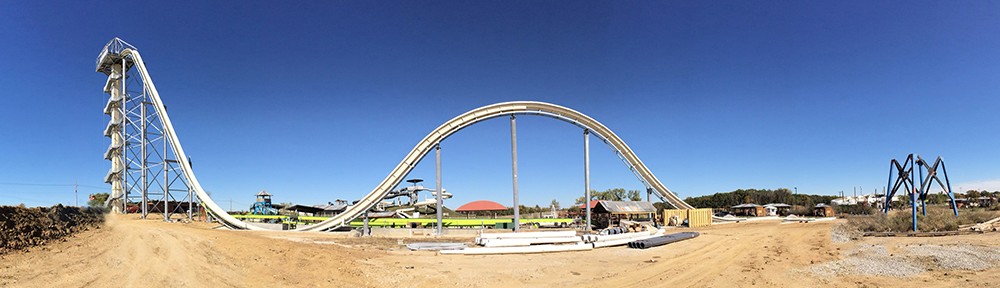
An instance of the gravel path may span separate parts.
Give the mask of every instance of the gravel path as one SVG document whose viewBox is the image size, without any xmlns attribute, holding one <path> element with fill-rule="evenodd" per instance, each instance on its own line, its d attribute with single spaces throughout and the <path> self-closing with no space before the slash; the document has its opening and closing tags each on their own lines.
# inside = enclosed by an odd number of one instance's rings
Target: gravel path
<svg viewBox="0 0 1000 288">
<path fill-rule="evenodd" d="M 911 277 L 924 272 L 935 270 L 962 270 L 981 271 L 1000 265 L 1000 249 L 993 247 L 985 247 L 968 244 L 950 245 L 901 245 L 894 248 L 895 253 L 891 253 L 887 247 L 880 245 L 862 244 L 848 252 L 846 257 L 840 260 L 810 266 L 807 270 L 819 276 L 851 275 L 905 277 Z"/>
</svg>

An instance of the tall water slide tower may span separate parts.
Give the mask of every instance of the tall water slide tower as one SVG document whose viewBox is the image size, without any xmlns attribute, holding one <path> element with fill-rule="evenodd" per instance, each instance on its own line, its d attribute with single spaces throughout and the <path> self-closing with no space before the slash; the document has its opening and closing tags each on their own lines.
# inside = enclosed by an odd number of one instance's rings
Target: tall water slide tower
<svg viewBox="0 0 1000 288">
<path fill-rule="evenodd" d="M 150 91 L 148 77 L 142 69 L 136 69 L 134 54 L 127 51 L 138 51 L 135 47 L 118 38 L 114 38 L 104 46 L 96 61 L 96 71 L 107 75 L 107 81 L 102 90 L 110 96 L 103 112 L 111 117 L 103 133 L 112 140 L 103 157 L 111 162 L 111 168 L 103 180 L 111 185 L 111 193 L 106 204 L 112 211 L 122 213 L 140 213 L 144 219 L 151 213 L 163 214 L 164 220 L 170 219 L 171 215 L 185 213 L 189 220 L 196 201 L 189 182 L 185 177 L 181 166 L 171 147 L 169 138 L 165 136 L 163 123 Z"/>
<path fill-rule="evenodd" d="M 104 155 L 112 164 L 104 180 L 112 186 L 112 194 L 106 204 L 115 211 L 126 213 L 141 212 L 144 218 L 151 213 L 161 213 L 166 220 L 173 214 L 185 211 L 190 219 L 195 201 L 210 216 L 229 228 L 256 230 L 261 228 L 250 225 L 230 215 L 210 197 L 194 173 L 159 94 L 137 48 L 115 37 L 104 48 L 96 60 L 96 71 L 108 75 L 104 92 L 111 95 L 103 111 L 112 118 L 103 132 L 112 141 Z M 446 121 L 423 138 L 377 186 L 357 203 L 338 215 L 318 223 L 295 229 L 302 231 L 324 231 L 344 227 L 354 219 L 360 217 L 388 195 L 430 151 L 439 151 L 439 143 L 456 132 L 484 120 L 500 117 L 511 117 L 512 151 L 516 151 L 514 115 L 545 116 L 564 121 L 583 129 L 585 152 L 584 162 L 587 163 L 590 134 L 606 143 L 646 187 L 648 195 L 654 193 L 672 206 L 683 209 L 693 208 L 665 186 L 645 165 L 625 142 L 608 127 L 580 112 L 556 104 L 534 101 L 511 101 L 492 104 L 473 109 Z M 516 196 L 516 153 L 512 153 L 515 191 Z"/>
</svg>

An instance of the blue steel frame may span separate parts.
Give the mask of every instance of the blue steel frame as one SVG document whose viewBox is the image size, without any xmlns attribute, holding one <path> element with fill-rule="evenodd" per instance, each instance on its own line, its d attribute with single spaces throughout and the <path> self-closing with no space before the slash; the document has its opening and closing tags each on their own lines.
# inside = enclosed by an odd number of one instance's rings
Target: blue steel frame
<svg viewBox="0 0 1000 288">
<path fill-rule="evenodd" d="M 907 194 L 910 195 L 912 218 L 912 229 L 914 232 L 918 231 L 917 222 L 917 200 L 919 197 L 922 215 L 926 216 L 926 202 L 932 181 L 938 183 L 942 190 L 946 191 L 950 199 L 954 215 L 958 216 L 957 206 L 947 173 L 946 167 L 942 158 L 938 157 L 933 165 L 930 165 L 919 156 L 914 157 L 914 154 L 909 154 L 902 164 L 894 158 L 890 162 L 890 168 L 887 186 L 887 191 L 884 209 L 884 213 L 887 213 L 891 207 L 891 200 L 900 188 L 904 188 Z M 937 169 L 940 165 L 945 180 L 943 183 L 939 177 Z M 920 187 L 916 186 L 914 175 L 920 178 Z M 893 170 L 895 170 L 895 180 Z"/>
</svg>

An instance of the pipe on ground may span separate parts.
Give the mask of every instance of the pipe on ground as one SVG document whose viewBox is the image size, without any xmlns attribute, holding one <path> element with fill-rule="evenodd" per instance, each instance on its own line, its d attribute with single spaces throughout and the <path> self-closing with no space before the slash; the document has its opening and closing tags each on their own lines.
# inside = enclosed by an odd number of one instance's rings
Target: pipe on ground
<svg viewBox="0 0 1000 288">
<path fill-rule="evenodd" d="M 448 255 L 480 255 L 503 254 L 518 254 L 541 253 L 573 251 L 578 251 L 593 250 L 593 245 L 579 242 L 577 244 L 569 245 L 539 245 L 515 247 L 497 247 L 475 248 L 468 248 L 460 250 L 443 250 L 438 253 Z"/>
<path fill-rule="evenodd" d="M 668 235 L 653 237 L 648 239 L 630 242 L 629 243 L 629 248 L 645 249 L 660 246 L 693 238 L 697 237 L 701 234 L 697 232 L 682 232 Z"/>
</svg>

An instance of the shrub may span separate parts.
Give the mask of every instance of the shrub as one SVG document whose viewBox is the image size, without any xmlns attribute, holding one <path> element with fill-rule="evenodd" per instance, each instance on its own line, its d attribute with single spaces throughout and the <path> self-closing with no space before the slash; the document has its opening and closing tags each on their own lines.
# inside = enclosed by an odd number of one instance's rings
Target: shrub
<svg viewBox="0 0 1000 288">
<path fill-rule="evenodd" d="M 999 214 L 995 211 L 981 210 L 963 210 L 959 212 L 959 216 L 955 217 L 951 209 L 944 207 L 928 207 L 927 215 L 918 214 L 917 221 L 918 231 L 928 232 L 957 231 L 961 225 L 980 223 L 996 218 Z M 912 227 L 912 215 L 910 210 L 894 210 L 887 215 L 883 213 L 876 213 L 871 215 L 848 217 L 848 224 L 863 232 L 902 232 L 911 231 Z"/>
<path fill-rule="evenodd" d="M 879 214 L 879 210 L 869 205 L 864 204 L 860 205 L 834 205 L 836 214 L 864 215 L 870 215 Z"/>
</svg>

